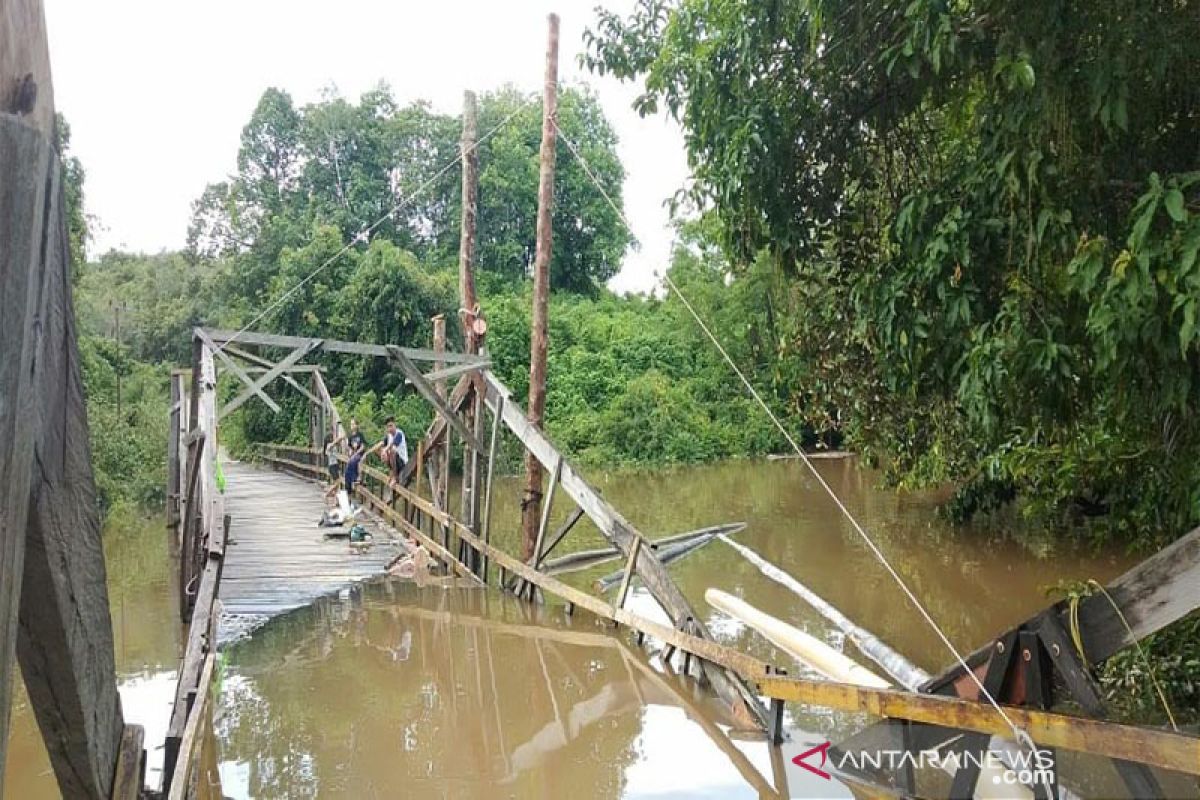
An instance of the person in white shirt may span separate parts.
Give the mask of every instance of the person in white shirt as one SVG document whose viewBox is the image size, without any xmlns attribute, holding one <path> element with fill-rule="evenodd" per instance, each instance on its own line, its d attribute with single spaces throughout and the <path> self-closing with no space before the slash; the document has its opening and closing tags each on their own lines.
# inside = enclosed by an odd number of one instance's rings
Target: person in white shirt
<svg viewBox="0 0 1200 800">
<path fill-rule="evenodd" d="M 394 488 L 398 483 L 401 470 L 408 461 L 408 453 L 405 433 L 397 427 L 394 417 L 388 417 L 385 422 L 386 431 L 383 439 L 372 448 L 369 453 L 379 452 L 380 457 L 388 465 L 390 476 L 390 483 Z"/>
</svg>

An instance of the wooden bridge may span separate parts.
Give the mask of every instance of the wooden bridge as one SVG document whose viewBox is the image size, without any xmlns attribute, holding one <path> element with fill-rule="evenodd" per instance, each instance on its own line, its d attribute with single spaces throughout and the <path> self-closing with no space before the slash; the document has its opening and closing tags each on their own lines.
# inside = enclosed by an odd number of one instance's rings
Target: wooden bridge
<svg viewBox="0 0 1200 800">
<path fill-rule="evenodd" d="M 1200 737 L 1108 722 L 1090 666 L 1200 607 L 1200 530 L 1192 532 L 1071 609 L 1064 602 L 1050 607 L 1007 632 L 979 631 L 980 647 L 963 666 L 952 666 L 913 692 L 796 677 L 715 641 L 690 603 L 671 580 L 654 546 L 572 466 L 490 370 L 486 355 L 245 331 L 195 330 L 191 369 L 171 379 L 168 516 L 179 546 L 179 614 L 188 627 L 166 742 L 162 787 L 145 787 L 145 732 L 125 721 L 117 690 L 104 564 L 72 305 L 68 241 L 43 14 L 38 0 L 0 0 L 0 498 L 0 767 L 5 753 L 14 669 L 18 659 L 60 789 L 67 798 L 199 797 L 215 753 L 206 746 L 221 609 L 268 617 L 381 570 L 395 553 L 425 549 L 444 579 L 592 614 L 641 643 L 653 638 L 682 669 L 711 688 L 735 716 L 780 743 L 785 701 L 897 719 L 912 742 L 978 749 L 990 736 L 1011 737 L 1013 724 L 1039 745 L 1112 758 L 1134 797 L 1159 795 L 1152 767 L 1200 776 Z M 339 355 L 387 360 L 437 414 L 395 488 L 376 470 L 365 467 L 357 498 L 375 515 L 376 548 L 366 557 L 319 537 L 313 524 L 321 502 L 319 443 L 342 425 L 319 366 L 303 360 Z M 519 559 L 492 543 L 491 512 L 496 448 L 501 431 L 518 439 L 530 459 L 550 475 L 532 555 Z M 254 398 L 278 410 L 267 390 L 279 379 L 306 398 L 310 411 L 307 443 L 263 447 L 261 466 L 220 462 L 219 420 Z M 574 589 L 551 574 L 548 557 L 584 515 L 593 521 L 625 568 L 614 599 Z M 671 620 L 664 625 L 626 607 L 629 586 L 636 576 Z M 449 499 L 449 452 L 463 447 L 465 488 L 456 514 Z M 578 507 L 564 526 L 548 530 L 556 486 Z M 245 388 L 221 407 L 218 402 L 218 368 Z M 955 775 L 953 796 L 971 795 L 979 772 L 968 768 Z M 912 794 L 904 775 L 871 775 L 880 786 Z M 982 701 L 969 669 L 1003 705 L 1004 716 Z M 1047 711 L 1061 699 L 1073 699 L 1089 717 Z"/>
</svg>

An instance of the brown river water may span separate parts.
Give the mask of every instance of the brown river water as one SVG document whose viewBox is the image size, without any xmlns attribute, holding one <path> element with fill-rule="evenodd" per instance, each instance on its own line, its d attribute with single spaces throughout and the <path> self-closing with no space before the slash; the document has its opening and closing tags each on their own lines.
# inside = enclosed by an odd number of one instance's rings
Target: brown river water
<svg viewBox="0 0 1200 800">
<path fill-rule="evenodd" d="M 580 612 L 570 618 L 556 600 L 535 608 L 492 590 L 419 588 L 411 583 L 383 582 L 356 588 L 270 623 L 224 650 L 213 731 L 222 793 L 233 798 L 507 797 L 608 798 L 755 797 L 775 791 L 782 763 L 761 738 L 731 730 L 729 717 L 694 681 L 669 671 L 619 633 Z M 590 472 L 589 477 L 629 520 L 652 538 L 721 522 L 747 522 L 735 540 L 749 546 L 930 672 L 953 658 L 846 521 L 797 461 L 742 461 L 646 474 Z M 1019 543 L 999 526 L 952 527 L 936 516 L 933 497 L 878 489 L 875 476 L 848 460 L 824 460 L 817 466 L 958 648 L 969 650 L 1048 603 L 1047 589 L 1062 580 L 1111 579 L 1134 561 L 1118 551 L 1098 552 L 1062 542 Z M 108 533 L 106 544 L 117 653 L 126 717 L 146 725 L 149 745 L 163 741 L 179 647 L 169 552 L 161 520 Z M 714 541 L 668 569 L 720 640 L 802 675 L 804 671 L 753 631 L 705 605 L 704 590 L 718 587 L 841 648 L 843 635 L 798 598 L 721 541 Z M 6 783 L 10 798 L 57 797 L 35 724 L 19 686 Z M 785 721 L 795 743 L 836 740 L 870 723 L 869 718 L 789 705 Z M 1082 797 L 1123 793 L 1107 763 L 1065 755 L 1059 764 L 1080 775 L 1073 788 Z M 494 531 L 511 553 L 516 540 L 518 482 L 498 483 Z M 561 547 L 563 553 L 601 545 L 596 529 L 582 522 Z M 842 784 L 793 785 L 791 797 L 852 796 Z M 568 577 L 583 588 L 621 565 L 615 562 Z M 629 603 L 649 615 L 659 610 L 636 583 Z M 565 496 L 557 497 L 554 518 L 561 521 L 573 507 Z M 1196 796 L 1195 782 L 1175 782 L 1171 791 Z M 162 750 L 153 750 L 149 781 L 155 785 Z M 846 653 L 875 668 L 848 643 Z"/>
</svg>

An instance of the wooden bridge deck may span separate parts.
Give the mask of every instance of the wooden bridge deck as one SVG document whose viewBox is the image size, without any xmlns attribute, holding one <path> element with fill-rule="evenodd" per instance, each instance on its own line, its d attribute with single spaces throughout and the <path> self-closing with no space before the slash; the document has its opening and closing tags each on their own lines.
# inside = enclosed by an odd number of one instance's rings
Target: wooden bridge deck
<svg viewBox="0 0 1200 800">
<path fill-rule="evenodd" d="M 399 552 L 394 534 L 366 513 L 358 520 L 374 536 L 373 545 L 362 554 L 353 553 L 346 538 L 326 538 L 326 532 L 343 530 L 316 526 L 326 506 L 321 485 L 284 473 L 242 462 L 224 461 L 221 466 L 226 480 L 225 505 L 231 519 L 229 539 L 218 594 L 226 614 L 275 616 L 311 603 L 319 596 L 334 593 L 354 583 L 383 573 L 389 561 Z"/>
</svg>

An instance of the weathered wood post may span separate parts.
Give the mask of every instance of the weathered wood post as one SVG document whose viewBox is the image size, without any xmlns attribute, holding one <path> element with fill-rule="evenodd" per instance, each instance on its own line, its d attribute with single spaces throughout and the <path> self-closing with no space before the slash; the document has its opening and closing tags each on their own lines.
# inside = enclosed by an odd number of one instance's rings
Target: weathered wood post
<svg viewBox="0 0 1200 800">
<path fill-rule="evenodd" d="M 548 323 L 548 299 L 550 287 L 550 264 L 552 249 L 553 200 L 556 146 L 557 79 L 559 19 L 555 13 L 548 16 L 548 38 L 543 99 L 543 123 L 540 153 L 540 170 L 535 258 L 533 276 L 534 281 L 531 332 L 530 386 L 527 419 L 540 430 L 544 418 Z M 542 468 L 536 456 L 526 452 L 526 483 L 522 506 L 522 559 L 527 561 L 533 556 L 539 522 L 542 493 Z"/>
<path fill-rule="evenodd" d="M 108 798 L 112 789 L 124 726 L 117 689 L 105 570 L 71 294 L 69 243 L 61 164 L 55 148 L 54 107 L 43 9 L 40 0 L 0 0 L 0 773 L 6 756 L 15 650 L 62 795 L 74 798 Z"/>
<path fill-rule="evenodd" d="M 173 529 L 178 518 L 180 477 L 178 452 L 179 446 L 179 431 L 182 418 L 183 389 L 181 378 L 172 371 L 169 384 L 170 391 L 169 400 L 168 448 L 167 461 L 168 475 L 166 495 L 166 522 L 168 528 Z"/>
<path fill-rule="evenodd" d="M 476 246 L 478 183 L 477 122 L 476 98 L 472 91 L 464 91 L 462 134 L 460 147 L 462 172 L 459 274 L 461 312 L 464 331 L 464 352 L 474 355 L 478 353 L 480 344 L 475 330 L 475 320 L 478 310 L 473 271 Z M 460 520 L 475 533 L 479 533 L 479 514 L 480 500 L 478 488 L 481 481 L 481 454 L 465 443 L 463 453 L 463 471 L 461 491 Z M 472 429 L 477 439 L 481 437 L 482 398 L 476 390 L 469 400 L 465 414 L 467 427 Z M 479 570 L 477 554 L 465 547 L 460 556 L 467 560 L 474 572 Z"/>
</svg>

